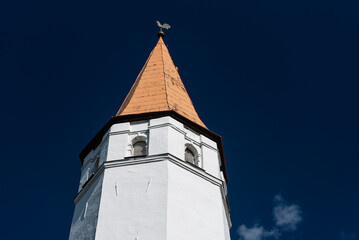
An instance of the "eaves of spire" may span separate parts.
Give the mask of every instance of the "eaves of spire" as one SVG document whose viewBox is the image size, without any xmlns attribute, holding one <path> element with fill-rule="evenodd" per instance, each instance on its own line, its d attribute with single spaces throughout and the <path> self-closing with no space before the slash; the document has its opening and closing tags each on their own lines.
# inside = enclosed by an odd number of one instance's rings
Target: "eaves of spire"
<svg viewBox="0 0 359 240">
<path fill-rule="evenodd" d="M 200 119 L 180 77 L 177 69 L 174 64 L 167 48 L 161 36 L 159 36 L 159 39 L 132 87 L 116 116 L 120 116 L 165 111 L 174 111 L 191 121 L 205 128 L 207 128 Z"/>
</svg>

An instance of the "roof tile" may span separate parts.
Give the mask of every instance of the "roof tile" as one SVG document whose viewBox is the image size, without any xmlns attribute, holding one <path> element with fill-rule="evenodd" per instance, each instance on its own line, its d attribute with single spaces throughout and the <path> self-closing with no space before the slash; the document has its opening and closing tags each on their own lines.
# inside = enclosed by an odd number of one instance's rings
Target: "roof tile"
<svg viewBox="0 0 359 240">
<path fill-rule="evenodd" d="M 116 116 L 145 113 L 149 112 L 164 111 L 172 110 L 203 127 L 207 128 L 200 119 L 187 92 L 165 44 L 164 43 L 162 38 L 160 37 L 158 41 L 137 78 Z"/>
</svg>

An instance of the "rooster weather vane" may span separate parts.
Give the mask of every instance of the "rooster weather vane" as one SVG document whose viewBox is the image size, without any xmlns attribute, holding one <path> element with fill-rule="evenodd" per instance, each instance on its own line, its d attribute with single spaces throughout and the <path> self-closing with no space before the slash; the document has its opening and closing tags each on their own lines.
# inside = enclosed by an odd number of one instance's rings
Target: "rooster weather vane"
<svg viewBox="0 0 359 240">
<path fill-rule="evenodd" d="M 170 25 L 166 23 L 162 24 L 158 21 L 156 21 L 158 26 L 159 28 L 160 26 L 160 30 L 157 35 L 159 36 L 157 37 L 164 37 L 164 32 L 162 30 L 163 28 L 167 30 L 172 27 Z"/>
</svg>

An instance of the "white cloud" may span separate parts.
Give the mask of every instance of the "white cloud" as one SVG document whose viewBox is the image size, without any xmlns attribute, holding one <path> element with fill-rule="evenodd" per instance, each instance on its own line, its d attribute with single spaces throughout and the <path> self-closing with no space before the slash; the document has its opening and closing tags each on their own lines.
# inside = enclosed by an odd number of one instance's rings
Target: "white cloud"
<svg viewBox="0 0 359 240">
<path fill-rule="evenodd" d="M 263 226 L 256 224 L 252 227 L 248 228 L 246 225 L 242 224 L 238 229 L 238 233 L 240 237 L 240 240 L 254 240 L 275 239 L 279 239 L 283 232 L 290 232 L 296 230 L 299 224 L 302 220 L 302 215 L 301 217 L 302 212 L 300 206 L 296 204 L 288 204 L 279 193 L 274 198 L 274 205 L 273 209 L 274 221 L 275 225 L 271 231 L 266 230 Z"/>
<path fill-rule="evenodd" d="M 247 240 L 261 240 L 263 235 L 264 228 L 261 225 L 260 227 L 256 225 L 251 228 L 247 228 L 245 225 L 241 225 L 238 230 L 238 233 L 240 237 L 240 239 Z"/>
<path fill-rule="evenodd" d="M 280 194 L 277 194 L 274 198 L 275 206 L 273 210 L 274 219 L 275 223 L 276 226 L 282 228 L 282 230 L 287 231 L 293 231 L 297 229 L 298 224 L 302 221 L 301 212 L 299 205 L 293 204 L 289 204 L 284 200 Z"/>
<path fill-rule="evenodd" d="M 248 229 L 244 224 L 239 227 L 238 232 L 239 235 L 241 240 L 260 240 L 271 237 L 277 239 L 279 238 L 279 232 L 275 229 L 268 231 L 263 228 L 263 226 L 254 225 L 253 227 L 249 228 Z"/>
</svg>

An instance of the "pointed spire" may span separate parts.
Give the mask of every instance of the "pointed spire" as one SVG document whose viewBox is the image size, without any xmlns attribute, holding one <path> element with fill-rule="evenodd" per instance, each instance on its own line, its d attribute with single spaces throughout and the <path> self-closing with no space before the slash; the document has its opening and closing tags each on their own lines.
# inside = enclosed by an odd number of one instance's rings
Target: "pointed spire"
<svg viewBox="0 0 359 240">
<path fill-rule="evenodd" d="M 159 39 L 132 87 L 116 116 L 165 111 L 174 111 L 186 118 L 199 125 L 206 128 L 206 127 L 200 119 L 187 92 L 176 68 L 161 35 L 159 35 Z"/>
</svg>

